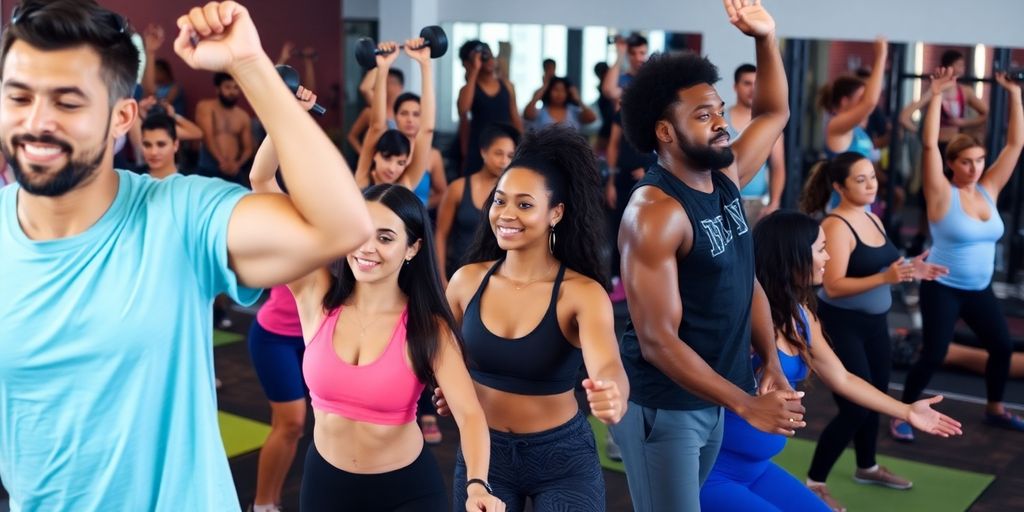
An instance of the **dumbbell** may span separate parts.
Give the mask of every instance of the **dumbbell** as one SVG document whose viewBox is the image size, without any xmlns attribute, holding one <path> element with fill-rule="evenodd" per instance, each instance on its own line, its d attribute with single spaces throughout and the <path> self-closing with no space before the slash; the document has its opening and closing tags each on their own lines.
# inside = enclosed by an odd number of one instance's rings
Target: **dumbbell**
<svg viewBox="0 0 1024 512">
<path fill-rule="evenodd" d="M 276 70 L 292 93 L 296 93 L 300 84 L 300 80 L 299 73 L 291 66 L 284 64 L 276 66 Z M 311 111 L 316 114 L 322 116 L 326 113 L 326 109 L 317 103 L 311 107 Z"/>
<path fill-rule="evenodd" d="M 420 37 L 424 39 L 424 47 L 430 47 L 431 58 L 438 58 L 446 54 L 448 47 L 448 39 L 446 34 L 440 26 L 426 26 L 420 32 Z M 371 69 L 376 67 L 376 56 L 387 53 L 377 48 L 376 42 L 371 38 L 364 37 L 357 41 L 355 54 L 357 62 L 365 69 Z M 398 49 L 404 48 L 404 45 L 399 45 Z"/>
</svg>

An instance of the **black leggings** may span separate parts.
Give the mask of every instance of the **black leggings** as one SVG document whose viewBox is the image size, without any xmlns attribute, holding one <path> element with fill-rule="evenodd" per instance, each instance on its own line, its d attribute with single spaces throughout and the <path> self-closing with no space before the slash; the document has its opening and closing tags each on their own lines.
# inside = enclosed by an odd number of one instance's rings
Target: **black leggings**
<svg viewBox="0 0 1024 512">
<path fill-rule="evenodd" d="M 920 286 L 920 303 L 923 325 L 923 342 L 921 355 L 908 374 L 902 399 L 908 403 L 918 400 L 936 370 L 944 361 L 958 319 L 962 318 L 989 353 L 985 375 L 988 402 L 1002 402 L 1009 372 L 1013 348 L 1003 310 L 993 293 L 991 285 L 980 291 L 969 291 L 953 288 L 937 282 L 925 281 Z"/>
<path fill-rule="evenodd" d="M 888 331 L 887 314 L 869 314 L 836 307 L 820 301 L 818 307 L 818 312 L 822 325 L 830 340 L 837 356 L 849 372 L 865 380 L 883 392 L 887 392 L 891 367 L 891 344 Z M 878 413 L 868 410 L 834 393 L 832 394 L 840 412 L 826 427 L 819 438 L 808 475 L 812 480 L 824 482 L 833 466 L 850 441 L 854 442 L 857 467 L 869 468 L 875 465 L 879 417 Z"/>
<path fill-rule="evenodd" d="M 300 494 L 300 511 L 305 512 L 345 511 L 362 512 L 447 512 L 448 500 L 443 479 L 436 461 L 430 450 L 424 447 L 418 458 L 408 466 L 391 472 L 376 474 L 354 474 L 337 468 L 322 458 L 315 447 L 315 443 L 310 443 L 305 462 Z"/>
</svg>

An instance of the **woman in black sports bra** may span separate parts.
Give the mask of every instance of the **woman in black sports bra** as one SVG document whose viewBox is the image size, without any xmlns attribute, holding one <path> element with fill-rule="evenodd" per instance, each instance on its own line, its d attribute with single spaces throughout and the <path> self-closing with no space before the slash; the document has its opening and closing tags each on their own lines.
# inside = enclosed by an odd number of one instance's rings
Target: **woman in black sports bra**
<svg viewBox="0 0 1024 512">
<path fill-rule="evenodd" d="M 590 377 L 583 381 L 592 414 L 601 422 L 615 424 L 624 414 L 629 386 L 619 355 L 611 303 L 606 292 L 608 275 L 601 253 L 605 246 L 599 173 L 595 158 L 586 141 L 571 129 L 556 125 L 527 134 L 485 205 L 486 223 L 482 222 L 464 265 L 452 278 L 446 294 L 457 319 L 461 321 L 470 371 L 491 431 L 492 454 L 490 476 L 494 494 L 504 500 L 510 511 L 522 510 L 528 496 L 536 511 L 565 510 L 603 511 L 605 507 L 604 484 L 593 433 L 574 396 L 577 372 L 584 363 Z M 456 503 L 466 494 L 465 467 L 458 454 L 453 495 Z"/>
</svg>

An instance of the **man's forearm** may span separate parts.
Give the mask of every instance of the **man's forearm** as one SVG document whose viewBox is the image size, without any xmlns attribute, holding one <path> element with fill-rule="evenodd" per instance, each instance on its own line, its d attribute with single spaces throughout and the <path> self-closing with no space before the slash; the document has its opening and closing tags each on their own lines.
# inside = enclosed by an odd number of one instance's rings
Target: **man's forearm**
<svg viewBox="0 0 1024 512">
<path fill-rule="evenodd" d="M 789 114 L 788 97 L 788 84 L 775 33 L 767 36 L 755 38 L 758 86 L 756 90 L 752 111 L 752 117 L 768 113 Z"/>
</svg>

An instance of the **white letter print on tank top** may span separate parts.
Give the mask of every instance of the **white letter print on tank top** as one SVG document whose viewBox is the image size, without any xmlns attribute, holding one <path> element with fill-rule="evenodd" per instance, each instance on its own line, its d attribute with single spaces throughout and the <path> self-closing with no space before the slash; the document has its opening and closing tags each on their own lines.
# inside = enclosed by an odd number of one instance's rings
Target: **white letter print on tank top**
<svg viewBox="0 0 1024 512">
<path fill-rule="evenodd" d="M 735 199 L 724 207 L 732 220 L 727 227 L 721 214 L 712 219 L 702 220 L 700 223 L 711 243 L 711 256 L 716 257 L 723 253 L 726 247 L 733 239 L 733 231 L 735 228 L 736 236 L 742 235 L 748 232 L 748 226 L 739 199 Z"/>
</svg>

